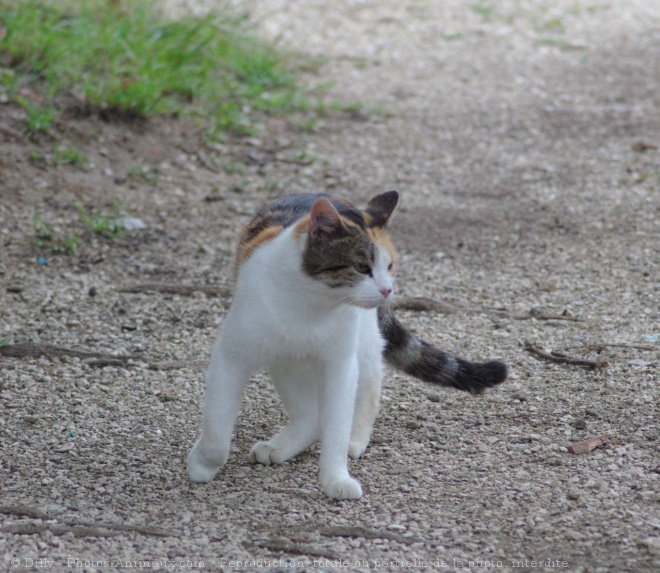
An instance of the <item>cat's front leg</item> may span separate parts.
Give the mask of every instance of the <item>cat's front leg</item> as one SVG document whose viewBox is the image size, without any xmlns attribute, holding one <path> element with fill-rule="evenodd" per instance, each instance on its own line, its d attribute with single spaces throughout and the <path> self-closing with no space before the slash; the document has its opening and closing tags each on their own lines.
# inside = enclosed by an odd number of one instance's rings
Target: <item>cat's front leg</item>
<svg viewBox="0 0 660 573">
<path fill-rule="evenodd" d="M 222 334 L 216 343 L 212 353 L 207 379 L 204 412 L 203 431 L 189 455 L 187 465 L 189 479 L 194 482 L 206 482 L 211 481 L 220 468 L 226 463 L 229 453 L 232 432 L 240 407 L 242 393 L 250 373 L 244 361 L 239 359 L 223 341 Z"/>
<path fill-rule="evenodd" d="M 363 495 L 360 483 L 350 476 L 348 469 L 348 451 L 357 386 L 358 372 L 357 358 L 352 356 L 344 360 L 336 359 L 326 365 L 324 378 L 321 382 L 320 403 L 320 430 L 321 436 L 320 479 L 323 491 L 329 497 L 335 499 L 358 499 Z"/>
<path fill-rule="evenodd" d="M 286 360 L 272 363 L 269 368 L 272 380 L 283 402 L 289 418 L 289 424 L 275 436 L 269 440 L 256 443 L 250 452 L 249 458 L 252 463 L 260 463 L 266 465 L 279 464 L 297 455 L 305 450 L 319 439 L 318 422 L 318 395 L 316 382 L 320 374 L 318 365 L 314 362 Z"/>
</svg>

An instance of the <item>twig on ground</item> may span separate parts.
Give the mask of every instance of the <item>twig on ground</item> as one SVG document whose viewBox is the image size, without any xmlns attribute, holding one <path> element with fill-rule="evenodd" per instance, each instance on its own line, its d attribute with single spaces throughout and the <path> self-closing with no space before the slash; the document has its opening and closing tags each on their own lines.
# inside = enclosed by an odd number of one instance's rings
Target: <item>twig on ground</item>
<svg viewBox="0 0 660 573">
<path fill-rule="evenodd" d="M 5 526 L 0 529 L 4 533 L 11 533 L 25 535 L 41 533 L 48 531 L 56 535 L 64 535 L 71 533 L 77 537 L 111 537 L 121 535 L 121 531 L 113 530 L 101 527 L 94 527 L 75 525 L 47 524 L 23 523 L 18 523 Z"/>
<path fill-rule="evenodd" d="M 91 367 L 105 367 L 110 366 L 121 367 L 126 365 L 126 360 L 115 358 L 101 358 L 99 359 L 91 359 L 86 361 L 87 365 Z"/>
<path fill-rule="evenodd" d="M 581 348 L 584 349 L 588 349 L 596 351 L 600 351 L 606 348 L 623 348 L 648 351 L 660 350 L 660 346 L 652 345 L 642 345 L 618 343 L 586 343 L 582 345 L 566 347 L 566 350 L 572 350 Z"/>
<path fill-rule="evenodd" d="M 144 356 L 135 354 L 125 355 L 115 355 L 107 353 L 84 351 L 43 343 L 22 343 L 16 344 L 0 345 L 0 355 L 15 358 L 31 358 L 43 356 L 52 357 L 70 357 L 83 359 L 90 367 L 104 367 L 108 366 L 125 367 L 133 365 L 131 361 L 145 363 L 150 369 L 159 370 L 171 370 L 185 368 L 201 368 L 206 366 L 201 362 L 169 361 L 160 361 L 150 362 Z"/>
<path fill-rule="evenodd" d="M 247 548 L 254 546 L 290 554 L 304 555 L 308 555 L 320 557 L 324 557 L 331 560 L 339 560 L 340 556 L 329 551 L 313 546 L 294 542 L 284 538 L 271 538 L 264 540 L 256 540 L 246 543 Z"/>
<path fill-rule="evenodd" d="M 168 294 L 175 294 L 183 296 L 190 296 L 196 292 L 202 292 L 207 295 L 212 296 L 220 296 L 227 297 L 231 296 L 231 289 L 224 287 L 220 287 L 196 285 L 170 284 L 149 283 L 136 285 L 120 287 L 118 292 L 131 293 L 141 293 L 156 292 Z"/>
<path fill-rule="evenodd" d="M 140 359 L 140 355 L 114 355 L 106 353 L 83 351 L 75 350 L 60 346 L 43 343 L 19 343 L 0 346 L 0 355 L 19 358 L 30 357 L 38 357 L 42 356 L 57 357 L 67 356 L 84 359 L 93 359 L 117 361 L 124 363 L 130 360 Z"/>
<path fill-rule="evenodd" d="M 515 315 L 511 316 L 512 319 L 517 320 L 529 320 L 533 319 L 547 321 L 553 320 L 560 321 L 580 322 L 584 322 L 584 320 L 580 318 L 573 316 L 565 314 L 556 315 L 552 314 L 548 314 L 541 312 L 535 312 L 533 308 L 528 314 L 522 315 Z"/>
<path fill-rule="evenodd" d="M 24 534 L 40 533 L 47 530 L 58 535 L 64 535 L 70 532 L 79 537 L 95 536 L 104 537 L 119 535 L 124 532 L 133 532 L 151 536 L 166 537 L 173 536 L 167 531 L 156 527 L 117 523 L 97 523 L 89 521 L 81 521 L 69 518 L 61 518 L 55 515 L 50 515 L 37 508 L 33 508 L 25 506 L 13 506 L 0 506 L 0 513 L 20 517 L 25 517 L 47 521 L 57 521 L 61 523 L 47 523 L 43 524 L 25 523 L 16 523 L 3 527 L 0 531 L 11 533 Z"/>
<path fill-rule="evenodd" d="M 47 518 L 47 514 L 40 509 L 26 506 L 18 505 L 7 505 L 3 506 L 0 506 L 0 514 L 19 516 L 17 517 L 28 517 L 38 519 L 42 519 Z"/>
<path fill-rule="evenodd" d="M 424 540 L 419 538 L 402 535 L 394 532 L 374 530 L 359 526 L 335 526 L 333 527 L 324 527 L 318 530 L 321 535 L 329 537 L 357 537 L 367 539 L 386 539 L 406 544 L 410 544 L 424 542 Z"/>
<path fill-rule="evenodd" d="M 425 297 L 396 297 L 392 303 L 392 307 L 395 309 L 409 310 L 414 311 L 432 311 L 444 313 L 451 313 L 458 312 L 460 308 L 449 303 Z"/>
<path fill-rule="evenodd" d="M 557 352 L 548 352 L 538 347 L 533 343 L 526 341 L 525 343 L 524 350 L 546 360 L 556 363 L 577 366 L 583 366 L 595 369 L 606 368 L 610 364 L 605 360 L 600 360 L 594 361 L 571 357 Z"/>
<path fill-rule="evenodd" d="M 148 368 L 152 370 L 173 370 L 185 368 L 190 368 L 194 369 L 199 368 L 205 368 L 207 363 L 196 361 L 197 362 L 175 361 L 159 361 L 155 362 L 148 362 Z"/>
<path fill-rule="evenodd" d="M 583 319 L 567 314 L 548 314 L 531 309 L 527 314 L 521 315 L 515 315 L 504 309 L 488 307 L 471 308 L 427 297 L 407 297 L 401 296 L 394 299 L 391 306 L 395 309 L 423 312 L 438 312 L 448 314 L 462 312 L 476 314 L 491 314 L 496 315 L 502 318 L 508 318 L 514 320 L 529 320 L 533 319 L 547 321 L 555 320 L 558 321 L 585 322 Z"/>
</svg>

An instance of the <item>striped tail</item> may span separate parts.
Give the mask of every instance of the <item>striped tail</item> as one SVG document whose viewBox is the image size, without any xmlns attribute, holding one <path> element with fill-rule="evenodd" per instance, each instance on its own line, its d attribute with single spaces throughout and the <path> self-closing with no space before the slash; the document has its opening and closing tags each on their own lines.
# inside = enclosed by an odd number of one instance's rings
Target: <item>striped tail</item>
<svg viewBox="0 0 660 573">
<path fill-rule="evenodd" d="M 389 364 L 402 371 L 421 380 L 457 389 L 479 395 L 487 388 L 495 386 L 503 382 L 507 376 L 507 366 L 500 361 L 492 361 L 485 363 L 474 363 L 453 356 L 422 340 L 410 332 L 395 318 L 393 309 L 387 306 L 378 307 L 378 320 L 380 330 L 386 342 L 384 357 Z"/>
</svg>

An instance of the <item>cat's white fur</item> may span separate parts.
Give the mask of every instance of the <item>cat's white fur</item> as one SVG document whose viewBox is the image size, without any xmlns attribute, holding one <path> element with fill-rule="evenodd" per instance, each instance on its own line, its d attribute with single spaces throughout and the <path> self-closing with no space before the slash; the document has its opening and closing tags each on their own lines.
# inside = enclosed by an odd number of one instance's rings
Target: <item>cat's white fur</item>
<svg viewBox="0 0 660 573">
<path fill-rule="evenodd" d="M 240 268 L 233 302 L 213 350 L 207 380 L 203 432 L 188 457 L 188 473 L 191 481 L 209 482 L 228 459 L 233 427 L 237 417 L 245 384 L 253 373 L 267 368 L 289 416 L 289 425 L 268 441 L 256 443 L 249 454 L 250 460 L 267 465 L 284 462 L 320 440 L 320 481 L 326 496 L 338 499 L 358 499 L 362 496 L 361 484 L 349 475 L 346 455 L 356 458 L 363 454 L 368 444 L 379 405 L 383 372 L 383 340 L 378 327 L 376 308 L 390 297 L 395 283 L 388 270 L 392 255 L 378 244 L 372 273 L 355 286 L 332 288 L 305 274 L 301 268 L 301 260 L 308 234 L 297 235 L 290 226 L 274 239 L 258 248 Z"/>
</svg>

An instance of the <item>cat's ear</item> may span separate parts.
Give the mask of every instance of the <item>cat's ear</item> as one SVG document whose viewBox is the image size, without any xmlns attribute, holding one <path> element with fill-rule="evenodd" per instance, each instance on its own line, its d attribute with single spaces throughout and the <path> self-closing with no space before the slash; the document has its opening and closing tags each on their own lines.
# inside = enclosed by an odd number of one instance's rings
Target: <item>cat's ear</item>
<svg viewBox="0 0 660 573">
<path fill-rule="evenodd" d="M 397 205 L 399 196 L 397 191 L 389 191 L 378 195 L 370 200 L 366 208 L 366 213 L 372 218 L 367 224 L 372 227 L 385 227 L 388 221 L 392 215 Z"/>
<path fill-rule="evenodd" d="M 314 238 L 331 237 L 341 235 L 345 228 L 338 212 L 329 200 L 325 198 L 319 198 L 313 205 L 311 211 L 309 225 L 309 235 Z"/>
</svg>

